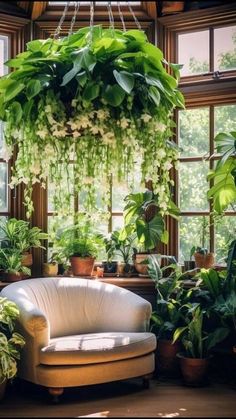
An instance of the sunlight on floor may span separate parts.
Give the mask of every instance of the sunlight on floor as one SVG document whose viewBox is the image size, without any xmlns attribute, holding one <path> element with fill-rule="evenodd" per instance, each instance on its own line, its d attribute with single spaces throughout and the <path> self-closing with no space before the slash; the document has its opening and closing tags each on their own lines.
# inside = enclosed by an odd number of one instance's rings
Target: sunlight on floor
<svg viewBox="0 0 236 419">
<path fill-rule="evenodd" d="M 104 412 L 99 412 L 87 415 L 79 416 L 78 417 L 78 418 L 87 417 L 107 417 L 110 412 L 108 411 L 102 411 Z"/>
<path fill-rule="evenodd" d="M 158 413 L 157 416 L 164 417 L 168 418 L 168 417 L 172 418 L 173 417 L 177 417 L 181 414 L 177 412 L 173 412 L 175 413 Z M 187 409 L 183 408 L 179 408 L 179 411 L 187 411 Z"/>
</svg>

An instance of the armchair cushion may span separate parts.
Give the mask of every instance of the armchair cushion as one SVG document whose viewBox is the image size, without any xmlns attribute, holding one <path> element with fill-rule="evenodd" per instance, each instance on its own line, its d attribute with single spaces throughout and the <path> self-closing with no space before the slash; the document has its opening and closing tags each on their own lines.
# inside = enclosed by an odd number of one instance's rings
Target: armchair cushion
<svg viewBox="0 0 236 419">
<path fill-rule="evenodd" d="M 102 363 L 106 362 L 132 358 L 153 352 L 156 346 L 156 337 L 151 333 L 121 333 L 101 333 L 69 336 L 65 336 L 51 339 L 50 344 L 40 350 L 40 363 L 47 365 L 77 365 L 98 363 Z"/>
</svg>

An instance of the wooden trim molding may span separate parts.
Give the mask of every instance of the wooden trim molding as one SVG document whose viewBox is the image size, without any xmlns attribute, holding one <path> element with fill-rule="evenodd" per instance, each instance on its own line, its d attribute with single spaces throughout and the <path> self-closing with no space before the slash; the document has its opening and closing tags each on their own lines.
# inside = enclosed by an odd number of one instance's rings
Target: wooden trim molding
<svg viewBox="0 0 236 419">
<path fill-rule="evenodd" d="M 42 21 L 37 19 L 34 24 L 34 38 L 47 39 L 53 35 L 58 25 L 58 21 L 50 21 L 46 20 Z M 149 20 L 150 21 L 142 21 L 141 24 L 142 28 L 147 34 L 149 40 L 153 40 L 155 35 L 155 25 L 153 21 Z M 66 36 L 70 28 L 71 20 L 63 22 L 62 28 L 61 35 Z M 74 27 L 74 31 L 75 31 L 83 27 L 89 26 L 89 21 L 83 21 L 79 20 L 81 21 L 75 23 Z M 131 21 L 127 21 L 125 22 L 127 29 L 132 29 L 136 28 L 135 22 Z M 109 27 L 109 21 L 99 20 L 95 24 L 100 24 L 104 27 Z M 119 20 L 115 23 L 115 27 L 122 30 L 122 24 Z"/>
</svg>

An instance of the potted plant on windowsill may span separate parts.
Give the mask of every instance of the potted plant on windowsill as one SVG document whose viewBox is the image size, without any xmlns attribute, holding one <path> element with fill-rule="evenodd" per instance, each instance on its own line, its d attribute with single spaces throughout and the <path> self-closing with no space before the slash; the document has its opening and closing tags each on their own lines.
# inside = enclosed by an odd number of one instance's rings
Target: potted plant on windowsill
<svg viewBox="0 0 236 419">
<path fill-rule="evenodd" d="M 33 248 L 41 248 L 46 249 L 42 244 L 42 240 L 46 240 L 48 238 L 48 234 L 42 232 L 40 228 L 36 227 L 29 228 L 29 222 L 22 220 L 18 220 L 14 218 L 7 219 L 9 220 L 0 221 L 0 234 L 1 238 L 0 240 L 2 248 L 11 249 L 15 249 L 17 253 L 21 253 L 22 264 L 23 266 L 30 267 L 33 263 L 32 255 L 29 251 Z"/>
<path fill-rule="evenodd" d="M 120 234 L 120 239 L 123 240 L 127 238 L 130 234 L 136 235 L 137 241 L 137 246 L 134 252 L 134 265 L 140 276 L 141 275 L 148 276 L 147 264 L 148 256 L 153 253 L 157 253 L 157 245 L 161 242 L 167 244 L 168 240 L 168 233 L 165 229 L 164 219 L 159 195 L 150 190 L 146 190 L 145 192 L 128 194 L 124 199 L 126 203 L 124 210 L 125 225 Z M 168 202 L 164 201 L 165 212 L 178 219 L 179 210 L 170 198 Z"/>
<path fill-rule="evenodd" d="M 31 272 L 30 268 L 27 267 L 22 265 L 22 257 L 21 253 L 17 252 L 17 250 L 13 249 L 1 249 L 0 247 L 0 270 L 2 270 L 4 279 L 7 282 L 13 282 L 21 280 L 30 276 Z"/>
<path fill-rule="evenodd" d="M 104 273 L 111 274 L 115 274 L 117 273 L 118 261 L 113 259 L 115 255 L 115 243 L 113 239 L 114 236 L 113 233 L 110 234 L 104 237 L 105 236 L 101 236 L 105 246 L 106 256 L 107 254 L 107 260 L 102 261 L 102 266 L 104 269 Z"/>
<path fill-rule="evenodd" d="M 121 262 L 120 260 L 116 261 L 115 271 L 119 276 L 121 275 L 128 276 L 132 273 L 133 269 L 132 261 L 133 247 L 134 243 L 136 239 L 136 235 L 132 234 L 132 231 L 123 241 L 120 237 L 121 230 L 116 230 L 111 233 L 109 238 L 105 237 L 104 242 L 105 240 L 105 244 L 107 255 L 110 260 L 113 256 L 122 257 Z M 103 263 L 104 269 L 106 264 Z M 105 268 L 103 272 L 106 272 Z"/>
<path fill-rule="evenodd" d="M 25 341 L 23 337 L 15 331 L 15 322 L 19 315 L 19 311 L 17 305 L 13 302 L 5 298 L 0 297 L 0 400 L 4 397 L 7 381 L 13 379 L 17 374 L 17 362 L 20 358 L 20 352 L 21 348 L 25 345 Z"/>
<path fill-rule="evenodd" d="M 207 219 L 204 215 L 202 218 L 201 229 L 201 246 L 194 246 L 191 250 L 193 253 L 195 261 L 196 268 L 205 268 L 207 269 L 213 267 L 215 262 L 214 253 L 208 251 L 206 247 L 206 241 L 208 226 Z"/>
<path fill-rule="evenodd" d="M 64 255 L 66 260 L 70 262 L 73 274 L 83 276 L 91 276 L 93 271 L 95 261 L 98 251 L 102 244 L 101 234 L 97 232 L 89 215 L 81 214 L 76 214 L 74 224 L 58 231 L 55 240 L 55 248 L 59 251 L 61 256 Z"/>
</svg>

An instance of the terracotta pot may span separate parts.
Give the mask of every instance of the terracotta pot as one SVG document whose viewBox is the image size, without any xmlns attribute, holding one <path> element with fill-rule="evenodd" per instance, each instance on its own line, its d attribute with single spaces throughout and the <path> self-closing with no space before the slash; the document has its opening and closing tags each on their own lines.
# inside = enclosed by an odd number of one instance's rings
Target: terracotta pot
<svg viewBox="0 0 236 419">
<path fill-rule="evenodd" d="M 198 268 L 203 268 L 207 269 L 213 267 L 215 262 L 214 257 L 214 253 L 210 253 L 212 252 L 206 254 L 202 254 L 195 252 L 194 255 L 196 266 Z"/>
<path fill-rule="evenodd" d="M 156 357 L 157 373 L 162 373 L 169 376 L 174 376 L 179 375 L 180 372 L 179 367 L 179 360 L 176 355 L 180 350 L 181 346 L 179 342 L 178 341 L 173 344 L 172 345 L 172 340 L 163 339 L 159 339 L 157 343 Z"/>
<path fill-rule="evenodd" d="M 7 382 L 6 378 L 0 385 L 0 400 L 2 400 L 4 398 L 5 394 L 6 386 Z"/>
<path fill-rule="evenodd" d="M 140 262 L 142 262 L 146 259 L 148 258 L 148 254 L 144 254 L 138 253 L 135 255 L 135 259 L 134 264 L 135 268 L 139 274 L 140 276 L 144 276 L 148 277 L 148 265 L 143 263 Z"/>
<path fill-rule="evenodd" d="M 95 258 L 91 257 L 87 257 L 83 258 L 82 257 L 72 256 L 70 259 L 73 275 L 86 276 L 91 276 L 94 268 Z"/>
<path fill-rule="evenodd" d="M 57 276 L 58 272 L 58 264 L 56 263 L 52 264 L 54 263 L 43 263 L 43 276 L 48 277 L 46 276 L 52 277 Z"/>
<path fill-rule="evenodd" d="M 22 258 L 21 262 L 22 266 L 24 266 L 28 267 L 32 266 L 33 262 L 33 258 L 31 253 L 27 252 L 26 252 L 22 254 Z"/>
<path fill-rule="evenodd" d="M 184 384 L 188 386 L 201 386 L 205 384 L 206 384 L 206 376 L 210 358 L 202 358 L 204 359 L 196 358 L 198 359 L 192 358 L 188 358 L 186 357 L 182 354 L 178 353 L 177 356 L 180 360 L 180 366 L 184 381 Z"/>
<path fill-rule="evenodd" d="M 15 273 L 5 273 L 4 276 L 4 280 L 7 282 L 14 282 L 19 281 L 23 279 L 23 274 L 21 273 L 13 274 Z"/>
</svg>

